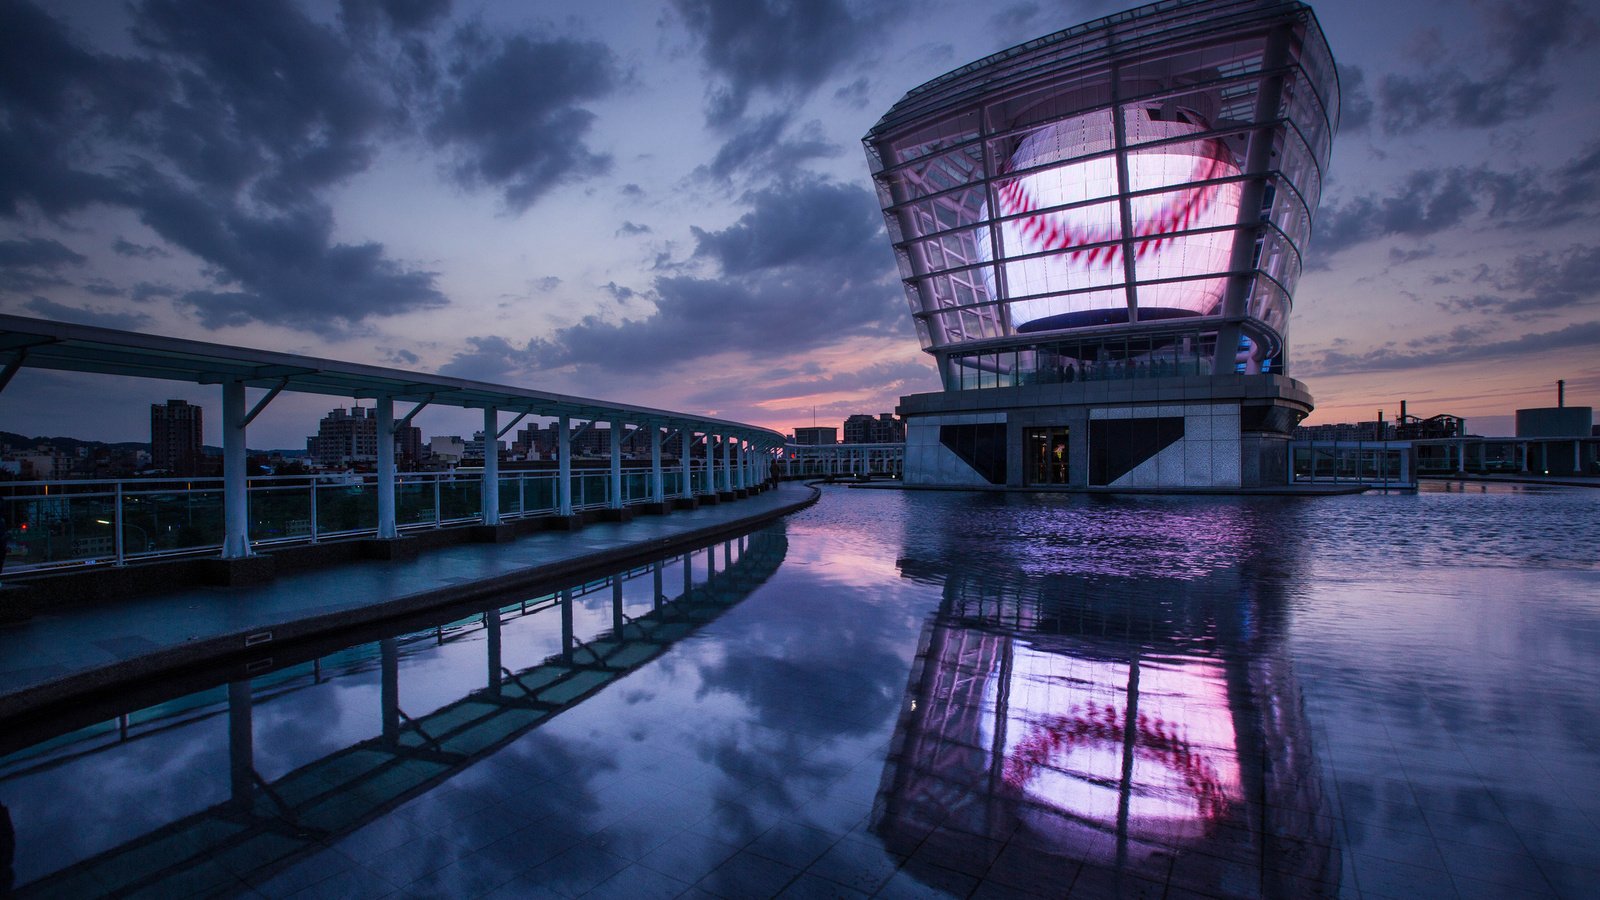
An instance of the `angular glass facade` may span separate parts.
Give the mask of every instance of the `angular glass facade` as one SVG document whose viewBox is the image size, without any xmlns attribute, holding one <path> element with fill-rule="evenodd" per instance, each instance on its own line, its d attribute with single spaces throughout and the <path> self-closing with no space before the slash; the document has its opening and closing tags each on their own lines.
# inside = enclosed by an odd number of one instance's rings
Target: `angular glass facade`
<svg viewBox="0 0 1600 900">
<path fill-rule="evenodd" d="M 937 357 L 945 390 L 1186 374 L 1286 374 L 1288 366 L 1287 320 L 1337 120 L 1338 88 L 1330 53 L 1310 8 L 1292 0 L 1167 0 L 1043 37 L 945 74 L 907 93 L 863 139 L 922 346 Z"/>
</svg>

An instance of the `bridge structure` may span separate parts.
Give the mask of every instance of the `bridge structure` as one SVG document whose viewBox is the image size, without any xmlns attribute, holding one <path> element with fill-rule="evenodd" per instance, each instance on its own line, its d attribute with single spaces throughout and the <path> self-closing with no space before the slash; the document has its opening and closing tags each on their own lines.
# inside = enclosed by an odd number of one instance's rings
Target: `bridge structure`
<svg viewBox="0 0 1600 900">
<path fill-rule="evenodd" d="M 722 419 L 438 375 L 16 316 L 0 315 L 0 395 L 23 367 L 216 385 L 221 391 L 223 454 L 221 559 L 232 561 L 252 558 L 259 535 L 252 535 L 246 441 L 250 424 L 285 391 L 373 400 L 378 430 L 376 470 L 369 479 L 377 499 L 374 534 L 381 542 L 399 539 L 395 434 L 431 405 L 481 409 L 487 446 L 530 416 L 558 421 L 557 471 L 546 513 L 569 518 L 590 499 L 582 491 L 594 477 L 573 473 L 573 438 L 588 428 L 605 423 L 610 433 L 609 471 L 593 493 L 605 498 L 598 504 L 620 515 L 631 502 L 663 513 L 675 503 L 743 497 L 764 483 L 769 459 L 783 447 L 784 436 L 770 429 Z M 504 486 L 497 454 L 488 453 L 478 481 L 477 524 L 500 529 Z M 107 482 L 101 491 L 114 497 L 103 523 L 111 528 L 115 547 L 108 556 L 120 564 L 126 557 L 127 526 L 123 519 L 124 484 Z M 630 428 L 649 433 L 650 467 L 624 481 L 622 448 Z M 679 443 L 677 472 L 665 471 L 663 446 Z M 704 464 L 695 468 L 692 449 L 704 445 Z M 528 514 L 530 507 L 519 499 L 514 514 Z"/>
<path fill-rule="evenodd" d="M 850 475 L 899 478 L 903 471 L 906 445 L 902 442 L 885 443 L 852 443 L 815 445 L 790 443 L 782 448 L 780 470 L 785 478 Z"/>
</svg>

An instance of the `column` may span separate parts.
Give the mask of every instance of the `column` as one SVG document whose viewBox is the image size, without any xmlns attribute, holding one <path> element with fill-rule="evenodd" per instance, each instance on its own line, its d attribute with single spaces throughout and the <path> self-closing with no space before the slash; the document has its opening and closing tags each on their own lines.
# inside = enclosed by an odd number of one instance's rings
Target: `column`
<svg viewBox="0 0 1600 900">
<path fill-rule="evenodd" d="M 652 424 L 650 428 L 651 438 L 651 501 L 658 504 L 664 502 L 664 482 L 662 464 L 662 431 L 658 425 Z"/>
<path fill-rule="evenodd" d="M 378 512 L 377 535 L 379 539 L 394 539 L 398 537 L 396 518 L 395 478 L 396 470 L 394 445 L 395 441 L 395 426 L 392 397 L 382 396 L 375 399 L 378 418 L 377 435 L 377 485 Z"/>
<path fill-rule="evenodd" d="M 705 436 L 706 445 L 705 458 L 706 462 L 705 473 L 705 492 L 713 494 L 717 493 L 716 482 L 716 475 L 715 452 L 712 433 L 707 432 Z"/>
<path fill-rule="evenodd" d="M 681 456 L 682 478 L 680 489 L 680 496 L 685 499 L 693 498 L 691 455 L 694 431 L 684 427 L 681 432 Z"/>
<path fill-rule="evenodd" d="M 498 413 L 498 409 L 492 405 L 484 409 L 483 431 L 484 445 L 484 465 L 480 487 L 482 520 L 484 525 L 496 525 L 500 523 L 499 504 Z"/>
<path fill-rule="evenodd" d="M 558 417 L 558 432 L 557 452 L 558 458 L 558 479 L 557 490 L 559 514 L 564 517 L 573 515 L 571 489 L 571 440 L 570 417 L 564 414 Z"/>
<path fill-rule="evenodd" d="M 617 419 L 613 419 L 610 424 L 610 501 L 608 505 L 613 509 L 620 509 L 624 506 L 623 497 L 621 466 L 623 429 L 625 424 Z"/>
<path fill-rule="evenodd" d="M 225 518 L 225 535 L 221 555 L 225 560 L 249 557 L 251 552 L 248 534 L 248 497 L 245 418 L 245 385 L 238 380 L 223 383 L 224 502 Z"/>
</svg>

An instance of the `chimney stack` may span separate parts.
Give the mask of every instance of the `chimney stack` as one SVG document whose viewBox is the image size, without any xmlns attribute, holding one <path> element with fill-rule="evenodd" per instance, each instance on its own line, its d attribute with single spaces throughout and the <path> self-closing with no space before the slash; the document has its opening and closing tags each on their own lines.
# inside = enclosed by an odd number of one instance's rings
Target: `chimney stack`
<svg viewBox="0 0 1600 900">
<path fill-rule="evenodd" d="M 1565 382 L 1564 379 L 1557 382 L 1558 390 L 1558 408 L 1564 408 L 1564 392 Z"/>
</svg>

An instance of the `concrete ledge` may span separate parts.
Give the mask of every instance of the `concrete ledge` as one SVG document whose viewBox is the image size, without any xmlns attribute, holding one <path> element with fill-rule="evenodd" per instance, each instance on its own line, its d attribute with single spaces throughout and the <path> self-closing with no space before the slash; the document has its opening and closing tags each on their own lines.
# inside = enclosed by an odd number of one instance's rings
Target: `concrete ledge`
<svg viewBox="0 0 1600 900">
<path fill-rule="evenodd" d="M 503 523 L 496 525 L 476 525 L 469 528 L 469 540 L 474 543 L 508 543 L 514 540 L 518 532 L 514 526 L 508 523 Z"/>
<path fill-rule="evenodd" d="M 584 527 L 585 521 L 581 513 L 565 516 L 552 516 L 543 520 L 547 530 L 560 531 L 576 531 Z"/>
<path fill-rule="evenodd" d="M 737 493 L 733 491 L 720 491 L 716 494 L 720 501 L 730 502 L 735 500 L 740 499 Z"/>
<path fill-rule="evenodd" d="M 276 577 L 276 559 L 271 555 L 258 554 L 247 557 L 234 559 L 207 559 L 199 561 L 199 568 L 206 583 L 221 586 L 244 586 L 267 583 Z"/>
<path fill-rule="evenodd" d="M 372 538 L 356 542 L 360 558 L 379 560 L 399 560 L 415 558 L 420 548 L 417 542 L 409 538 L 398 538 L 388 539 Z"/>
<path fill-rule="evenodd" d="M 0 623 L 26 621 L 34 615 L 33 590 L 25 585 L 9 585 L 0 585 Z"/>
<path fill-rule="evenodd" d="M 599 521 L 625 523 L 630 522 L 634 519 L 636 514 L 633 507 L 623 507 L 619 508 L 607 508 L 600 511 Z"/>
<path fill-rule="evenodd" d="M 672 501 L 665 501 L 661 502 L 648 502 L 631 507 L 640 515 L 665 515 L 669 513 L 673 507 Z"/>
<path fill-rule="evenodd" d="M 672 508 L 676 510 L 693 510 L 698 508 L 699 504 L 698 499 L 694 497 L 677 497 L 670 501 Z"/>
<path fill-rule="evenodd" d="M 701 506 L 710 505 L 716 505 L 721 502 L 723 498 L 718 494 L 697 494 L 695 498 Z"/>
</svg>

